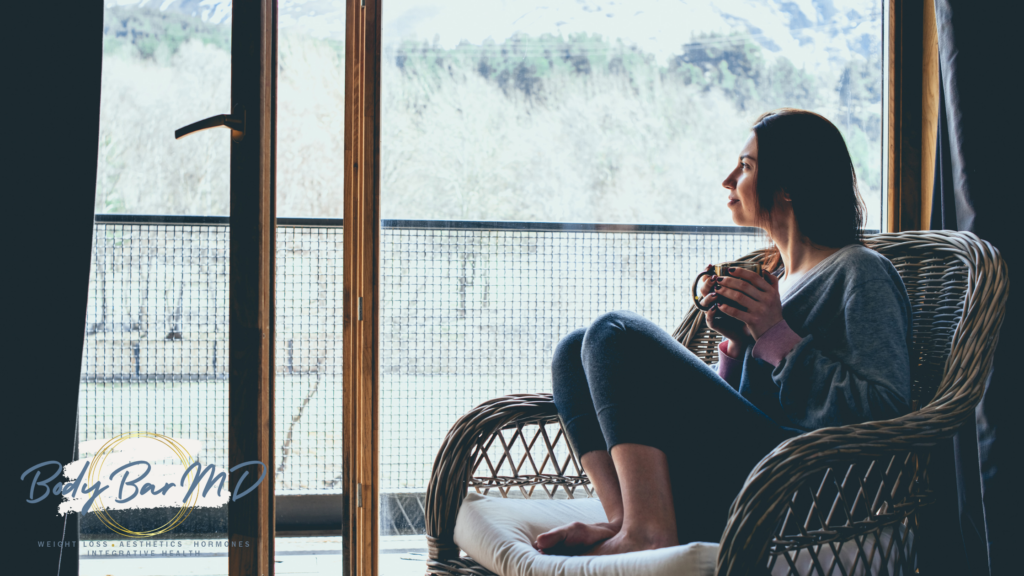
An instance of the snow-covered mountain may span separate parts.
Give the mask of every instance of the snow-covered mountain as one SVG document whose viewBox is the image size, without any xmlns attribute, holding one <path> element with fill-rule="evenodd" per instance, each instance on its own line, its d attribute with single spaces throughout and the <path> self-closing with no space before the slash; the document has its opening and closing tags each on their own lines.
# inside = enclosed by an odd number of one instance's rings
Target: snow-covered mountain
<svg viewBox="0 0 1024 576">
<path fill-rule="evenodd" d="M 702 33 L 745 32 L 769 54 L 781 55 L 812 72 L 858 57 L 877 57 L 881 49 L 883 0 L 425 0 L 383 0 L 385 44 L 409 37 L 435 41 L 448 48 L 464 40 L 477 44 L 490 37 L 499 43 L 516 32 L 537 35 L 548 33 L 565 35 L 583 32 L 621 39 L 663 59 L 680 52 L 680 46 Z M 319 37 L 344 38 L 345 0 L 281 0 L 278 8 L 281 28 L 294 29 Z M 134 5 L 180 12 L 218 25 L 230 23 L 231 4 L 230 0 L 107 0 L 107 6 Z"/>
<path fill-rule="evenodd" d="M 205 22 L 216 24 L 230 23 L 231 9 L 231 2 L 218 0 L 105 0 L 105 7 L 124 6 L 132 6 L 153 8 L 163 11 L 169 10 L 200 18 Z"/>
</svg>

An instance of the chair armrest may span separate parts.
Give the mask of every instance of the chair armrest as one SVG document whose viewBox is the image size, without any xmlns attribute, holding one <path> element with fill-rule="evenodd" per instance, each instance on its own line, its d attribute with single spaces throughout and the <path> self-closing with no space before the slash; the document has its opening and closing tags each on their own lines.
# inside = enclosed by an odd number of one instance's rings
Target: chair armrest
<svg viewBox="0 0 1024 576">
<path fill-rule="evenodd" d="M 495 476 L 478 484 L 485 488 L 501 488 L 547 485 L 581 486 L 589 483 L 581 471 L 578 476 L 566 475 L 567 469 L 545 459 L 538 463 L 529 449 L 532 445 L 548 451 L 547 458 L 557 442 L 567 442 L 561 429 L 553 439 L 542 429 L 546 424 L 560 424 L 551 394 L 515 394 L 501 397 L 482 403 L 460 418 L 448 432 L 436 456 L 427 490 L 425 505 L 425 517 L 430 560 L 444 562 L 458 557 L 459 551 L 453 540 L 455 523 L 459 509 L 470 487 L 472 473 L 482 464 L 500 468 L 500 464 L 488 460 L 487 449 L 495 442 L 507 449 L 502 431 L 515 429 L 521 436 L 517 439 L 527 446 L 527 456 L 536 474 L 524 475 L 516 472 L 527 460 L 514 464 L 512 477 Z M 523 426 L 539 425 L 541 429 L 528 445 L 521 435 Z M 575 456 L 569 455 L 577 470 L 581 470 Z M 549 468 L 554 468 L 554 474 L 542 473 Z"/>
<path fill-rule="evenodd" d="M 932 406 L 896 419 L 814 430 L 783 442 L 759 462 L 751 472 L 731 508 L 727 525 L 722 537 L 716 574 L 720 576 L 763 573 L 769 554 L 852 539 L 904 521 L 935 499 L 927 484 L 930 451 L 942 440 L 952 436 L 965 419 L 973 402 L 965 402 L 960 410 L 945 410 L 946 406 Z"/>
</svg>

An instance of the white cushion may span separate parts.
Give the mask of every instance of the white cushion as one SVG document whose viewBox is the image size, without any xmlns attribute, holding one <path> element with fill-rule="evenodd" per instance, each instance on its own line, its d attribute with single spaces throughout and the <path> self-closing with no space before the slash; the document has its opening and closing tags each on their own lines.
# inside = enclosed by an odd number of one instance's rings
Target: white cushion
<svg viewBox="0 0 1024 576">
<path fill-rule="evenodd" d="M 502 576 L 713 576 L 719 548 L 717 543 L 694 543 L 662 549 L 605 556 L 557 556 L 540 554 L 531 546 L 538 535 L 556 527 L 575 521 L 591 523 L 608 521 L 598 499 L 584 498 L 571 500 L 509 499 L 484 496 L 471 492 L 466 498 L 458 514 L 454 535 L 455 543 L 471 557 L 489 570 Z"/>
<path fill-rule="evenodd" d="M 560 556 L 539 554 L 531 545 L 538 535 L 551 529 L 575 521 L 592 523 L 608 521 L 601 505 L 595 497 L 570 500 L 510 499 L 483 496 L 472 491 L 467 496 L 458 514 L 454 535 L 455 543 L 471 557 L 493 573 L 506 576 L 713 576 L 719 548 L 717 543 L 694 543 L 663 549 L 605 556 Z M 855 560 L 859 550 L 853 542 L 815 547 L 819 562 L 827 568 L 832 562 L 832 545 L 840 549 L 840 559 L 851 575 L 880 573 L 881 559 L 876 550 L 872 550 L 873 539 L 868 538 L 866 546 L 869 562 Z M 799 573 L 810 573 L 811 555 L 807 549 L 796 554 L 795 562 Z M 894 529 L 891 525 L 880 532 L 881 548 L 887 552 Z M 780 556 L 771 573 L 775 575 L 789 574 L 789 564 Z M 896 571 L 896 554 L 892 554 L 887 562 L 890 574 Z M 906 533 L 900 525 L 900 536 Z"/>
</svg>

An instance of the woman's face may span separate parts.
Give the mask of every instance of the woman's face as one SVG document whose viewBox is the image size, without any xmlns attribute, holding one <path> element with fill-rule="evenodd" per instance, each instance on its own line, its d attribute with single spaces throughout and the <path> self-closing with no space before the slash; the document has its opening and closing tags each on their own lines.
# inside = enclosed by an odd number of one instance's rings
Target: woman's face
<svg viewBox="0 0 1024 576">
<path fill-rule="evenodd" d="M 757 142 L 755 134 L 751 132 L 740 152 L 736 166 L 721 184 L 729 191 L 728 204 L 734 223 L 739 226 L 758 226 L 756 191 L 757 157 Z"/>
</svg>

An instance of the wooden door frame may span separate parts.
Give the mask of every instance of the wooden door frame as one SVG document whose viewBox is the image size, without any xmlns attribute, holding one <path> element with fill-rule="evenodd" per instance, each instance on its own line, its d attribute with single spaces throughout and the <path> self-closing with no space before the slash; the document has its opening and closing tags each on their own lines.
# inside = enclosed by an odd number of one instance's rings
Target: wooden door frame
<svg viewBox="0 0 1024 576">
<path fill-rule="evenodd" d="M 882 227 L 889 232 L 929 229 L 932 189 L 934 175 L 938 104 L 938 47 L 933 0 L 889 0 L 884 34 L 887 62 L 885 111 L 887 144 L 884 152 L 887 199 L 887 218 Z"/>
<path fill-rule="evenodd" d="M 343 446 L 343 484 L 346 526 L 343 549 L 345 575 L 376 576 L 378 568 L 379 471 L 379 350 L 378 346 L 380 207 L 380 186 L 379 175 L 380 139 L 381 0 L 348 0 L 346 24 L 344 215 Z"/>
<path fill-rule="evenodd" d="M 239 104 L 245 111 L 245 137 L 232 145 L 231 164 L 229 435 L 229 465 L 256 460 L 267 464 L 267 476 L 253 495 L 229 503 L 229 539 L 250 542 L 249 546 L 229 548 L 230 575 L 274 574 L 274 261 L 276 236 L 275 157 L 276 148 L 277 0 L 236 0 L 232 17 L 232 113 Z M 344 574 L 376 575 L 377 569 L 379 498 L 379 421 L 378 324 L 379 251 L 380 17 L 381 0 L 348 0 L 346 12 L 346 71 L 344 199 L 343 426 Z M 230 474 L 232 488 L 245 470 Z"/>
<path fill-rule="evenodd" d="M 257 461 L 265 464 L 265 476 L 255 491 L 228 504 L 228 540 L 236 545 L 228 549 L 230 576 L 274 575 L 274 336 L 274 289 L 276 225 L 275 176 L 277 37 L 277 0 L 235 0 L 232 13 L 231 113 L 244 110 L 244 136 L 238 141 L 232 139 L 230 169 L 229 350 L 229 465 L 233 467 L 244 462 Z M 256 466 L 247 466 L 229 474 L 229 488 L 233 493 L 243 474 L 249 473 L 247 487 L 262 473 Z"/>
</svg>

